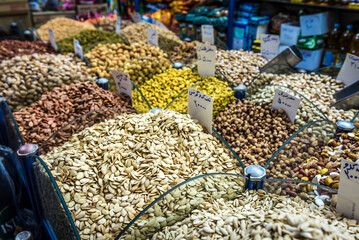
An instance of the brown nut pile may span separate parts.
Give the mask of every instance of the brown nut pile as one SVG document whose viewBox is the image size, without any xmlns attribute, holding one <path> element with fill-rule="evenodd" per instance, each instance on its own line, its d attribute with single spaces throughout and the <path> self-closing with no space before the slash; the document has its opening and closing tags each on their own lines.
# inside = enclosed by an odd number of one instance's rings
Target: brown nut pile
<svg viewBox="0 0 359 240">
<path fill-rule="evenodd" d="M 183 43 L 177 35 L 171 31 L 157 26 L 149 23 L 142 22 L 140 23 L 133 24 L 125 28 L 121 31 L 129 40 L 131 44 L 134 43 L 146 43 L 147 41 L 147 28 L 153 28 L 157 30 L 158 36 L 158 42 L 159 46 L 167 52 L 168 51 L 173 51 L 176 46 L 178 47 L 182 46 Z"/>
<path fill-rule="evenodd" d="M 105 19 L 102 21 L 98 22 L 98 29 L 105 31 L 114 32 L 116 29 L 116 19 Z M 133 22 L 129 20 L 125 20 L 121 19 L 121 29 L 123 29 L 130 25 L 135 24 Z"/>
<path fill-rule="evenodd" d="M 182 42 L 184 43 L 180 46 L 177 46 L 173 48 L 173 50 L 167 52 L 173 62 L 179 62 L 184 63 L 186 60 L 186 63 L 191 63 L 197 60 L 196 57 L 196 46 L 197 42 L 195 41 L 190 43 L 186 42 Z"/>
<path fill-rule="evenodd" d="M 11 59 L 12 57 L 24 55 L 29 55 L 35 53 L 56 53 L 54 49 L 52 48 L 50 44 L 44 43 L 40 41 L 36 41 L 30 42 L 30 41 L 8 40 L 4 40 L 0 42 L 0 62 L 7 59 Z"/>
<path fill-rule="evenodd" d="M 53 89 L 53 88 L 64 84 L 68 84 L 86 81 L 95 81 L 95 77 L 90 76 L 87 72 L 88 70 L 86 64 L 73 54 L 65 55 L 43 54 L 34 54 L 15 57 L 9 60 L 4 60 L 0 65 L 0 97 L 5 97 L 12 111 L 17 111 L 23 107 L 27 106 L 41 98 L 42 94 Z"/>
<path fill-rule="evenodd" d="M 235 86 L 243 85 L 246 86 L 260 73 L 259 68 L 265 65 L 268 61 L 264 57 L 257 53 L 251 51 L 237 50 L 218 50 L 217 53 L 216 66 L 220 69 L 227 78 Z"/>
<path fill-rule="evenodd" d="M 54 88 L 53 90 L 42 95 L 40 100 L 14 113 L 15 121 L 16 119 L 20 131 L 26 143 L 32 143 L 40 145 L 53 134 L 62 127 L 76 118 L 92 111 L 104 108 L 124 108 L 133 109 L 130 98 L 126 96 L 116 96 L 92 83 L 78 83 Z M 57 138 L 56 140 L 46 144 L 47 148 L 42 151 L 42 153 L 52 147 L 60 145 L 65 141 L 69 140 L 73 133 L 67 130 L 74 130 L 79 131 L 98 122 L 100 116 L 109 116 L 114 112 L 109 110 L 96 114 L 96 118 L 87 117 L 84 122 L 80 121 L 76 121 L 68 128 L 61 130 L 61 138 Z"/>
<path fill-rule="evenodd" d="M 264 104 L 260 105 L 248 100 L 236 100 L 227 106 L 227 108 L 218 114 L 214 121 L 213 126 L 222 136 L 236 153 L 245 165 L 249 165 L 253 164 L 260 165 L 264 165 L 272 155 L 297 129 L 290 121 L 283 110 L 273 110 L 270 105 Z"/>
<path fill-rule="evenodd" d="M 154 57 L 159 59 L 163 59 L 167 57 L 167 54 L 157 47 L 144 43 L 135 43 L 130 46 L 123 44 L 115 43 L 117 44 L 101 44 L 92 49 L 86 56 L 94 67 L 89 70 L 89 73 L 96 74 L 100 77 L 109 78 L 111 74 L 110 70 L 116 70 L 124 65 L 124 63 L 140 57 Z"/>
</svg>

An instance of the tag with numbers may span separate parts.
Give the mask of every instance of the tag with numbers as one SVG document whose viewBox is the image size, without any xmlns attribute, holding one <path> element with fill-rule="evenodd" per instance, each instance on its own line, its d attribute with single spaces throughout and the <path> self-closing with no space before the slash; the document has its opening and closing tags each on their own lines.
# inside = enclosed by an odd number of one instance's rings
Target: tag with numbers
<svg viewBox="0 0 359 240">
<path fill-rule="evenodd" d="M 121 18 L 122 17 L 118 16 L 116 22 L 116 27 L 115 32 L 118 34 L 120 34 L 121 28 Z"/>
<path fill-rule="evenodd" d="M 79 40 L 73 39 L 74 47 L 74 51 L 76 55 L 78 55 L 82 60 L 83 58 L 83 51 L 81 46 L 79 42 L 77 41 Z"/>
<path fill-rule="evenodd" d="M 57 51 L 57 46 L 54 33 L 52 29 L 49 28 L 48 30 L 49 32 L 50 43 L 55 50 Z"/>
<path fill-rule="evenodd" d="M 341 69 L 337 77 L 337 80 L 342 81 L 345 85 L 349 85 L 359 80 L 359 57 L 352 54 L 347 53 L 345 60 Z"/>
<path fill-rule="evenodd" d="M 359 205 L 358 207 L 359 201 L 359 164 L 342 159 L 341 162 L 340 180 L 339 185 L 337 205 L 336 208 L 337 212 L 342 213 L 349 218 L 353 218 L 359 221 Z"/>
<path fill-rule="evenodd" d="M 269 60 L 271 60 L 275 57 L 277 56 L 279 47 L 279 37 L 278 35 L 266 34 L 261 34 L 261 54 Z"/>
<path fill-rule="evenodd" d="M 132 100 L 132 85 L 128 74 L 123 73 L 115 70 L 111 70 L 111 74 L 115 81 L 118 94 L 123 93 L 131 97 Z"/>
<path fill-rule="evenodd" d="M 162 22 L 156 19 L 152 19 L 153 24 L 159 27 L 166 29 L 168 29 Z"/>
<path fill-rule="evenodd" d="M 212 25 L 201 25 L 202 41 L 203 42 L 207 42 L 211 44 L 214 44 L 214 29 Z"/>
<path fill-rule="evenodd" d="M 216 47 L 211 45 L 201 43 L 197 43 L 198 73 L 202 76 L 214 76 L 215 74 L 216 54 Z"/>
<path fill-rule="evenodd" d="M 157 30 L 152 28 L 147 28 L 147 43 L 155 46 L 158 47 L 158 37 Z"/>
<path fill-rule="evenodd" d="M 299 99 L 277 88 L 275 92 L 275 95 L 272 104 L 272 108 L 276 110 L 280 109 L 284 110 L 291 121 L 293 124 L 295 120 L 295 117 L 299 108 L 301 101 L 301 99 Z"/>
<path fill-rule="evenodd" d="M 189 87 L 188 94 L 188 113 L 192 118 L 196 119 L 207 129 L 209 133 L 212 133 L 212 127 L 213 105 L 213 98 L 193 88 Z"/>
</svg>

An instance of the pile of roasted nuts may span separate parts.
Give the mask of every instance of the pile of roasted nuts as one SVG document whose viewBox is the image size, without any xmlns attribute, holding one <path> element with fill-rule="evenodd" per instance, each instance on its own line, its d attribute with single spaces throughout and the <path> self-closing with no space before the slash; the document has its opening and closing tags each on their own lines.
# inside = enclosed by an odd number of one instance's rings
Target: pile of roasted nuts
<svg viewBox="0 0 359 240">
<path fill-rule="evenodd" d="M 130 46 L 123 44 L 117 43 L 112 44 L 99 44 L 89 52 L 86 55 L 86 56 L 94 67 L 88 71 L 93 74 L 96 74 L 100 77 L 109 78 L 111 74 L 110 70 L 116 70 L 121 67 L 127 62 L 140 57 L 155 57 L 161 59 L 166 58 L 167 54 L 157 47 L 144 43 L 134 43 Z"/>
<path fill-rule="evenodd" d="M 197 42 L 195 41 L 194 41 L 190 43 L 186 42 L 183 42 L 182 45 L 178 46 L 175 46 L 172 50 L 167 52 L 174 63 L 176 62 L 180 62 L 185 64 L 189 64 L 192 63 L 197 60 L 196 57 L 197 57 L 196 52 L 196 46 Z"/>
<path fill-rule="evenodd" d="M 116 19 L 104 19 L 104 20 L 97 23 L 98 27 L 98 29 L 105 31 L 114 32 L 116 29 Z M 125 20 L 121 19 L 121 29 L 123 29 L 130 25 L 135 24 L 133 22 L 129 20 Z"/>
<path fill-rule="evenodd" d="M 167 107 L 172 110 L 179 112 L 187 112 L 187 92 L 182 92 L 195 84 L 200 84 L 193 87 L 194 88 L 214 98 L 214 102 L 213 109 L 214 115 L 224 108 L 227 104 L 231 102 L 234 96 L 233 92 L 226 82 L 221 81 L 213 77 L 201 77 L 198 73 L 194 73 L 191 69 L 182 69 L 182 70 L 171 68 L 160 74 L 155 75 L 153 78 L 145 82 L 139 89 L 148 101 L 152 108 L 157 108 L 164 109 Z M 133 103 L 138 111 L 148 112 L 149 108 L 145 100 L 137 90 L 133 94 Z M 212 81 L 214 82 L 207 82 Z"/>
<path fill-rule="evenodd" d="M 51 53 L 55 54 L 56 53 L 54 49 L 52 48 L 50 44 L 37 41 L 30 42 L 30 41 L 8 40 L 2 40 L 4 41 L 0 41 L 0 61 L 11 59 L 12 57 L 24 55 L 29 55 L 35 53 Z"/>
<path fill-rule="evenodd" d="M 43 157 L 58 184 L 80 234 L 81 239 L 111 239 L 142 210 L 156 198 L 179 183 L 192 177 L 211 172 L 223 172 L 240 173 L 240 169 L 236 165 L 237 160 L 231 156 L 228 149 L 223 147 L 218 139 L 204 132 L 202 126 L 188 116 L 171 111 L 161 111 L 163 112 L 140 114 L 125 114 L 85 129 L 61 146 L 56 148 Z M 196 146 L 201 146 L 200 150 Z"/>
<path fill-rule="evenodd" d="M 258 165 L 263 165 L 269 160 L 272 155 L 294 132 L 298 130 L 296 126 L 292 125 L 286 114 L 282 109 L 278 110 L 274 110 L 269 104 L 260 104 L 247 100 L 240 100 L 236 99 L 215 117 L 213 122 L 213 126 L 228 143 L 231 148 L 235 151 L 238 156 L 245 165 L 249 165 L 253 164 Z"/>
<path fill-rule="evenodd" d="M 5 60 L 0 63 L 0 96 L 6 98 L 11 110 L 16 111 L 40 99 L 41 95 L 46 92 L 51 90 L 55 87 L 67 84 L 89 81 L 95 82 L 95 77 L 91 76 L 87 73 L 88 69 L 85 63 L 73 54 L 65 55 L 43 54 L 34 54 L 15 57 L 9 60 Z"/>
<path fill-rule="evenodd" d="M 132 109 L 130 97 L 124 96 L 115 96 L 110 92 L 100 88 L 96 84 L 90 83 L 76 83 L 78 84 L 65 85 L 61 87 L 55 87 L 53 90 L 42 95 L 41 99 L 15 113 L 14 116 L 20 131 L 26 143 L 32 143 L 40 145 L 59 129 L 79 117 L 92 111 L 105 108 L 123 108 Z M 79 120 L 71 123 L 71 130 L 79 131 L 87 127 L 93 125 L 98 122 L 91 122 L 91 116 L 88 116 L 85 123 Z M 61 138 L 57 137 L 55 141 L 47 145 L 48 148 L 51 144 L 55 144 L 59 145 L 71 138 L 72 134 L 61 130 Z M 113 113 L 110 110 L 101 112 L 102 115 L 108 115 Z M 100 120 L 98 112 L 95 116 Z"/>
</svg>

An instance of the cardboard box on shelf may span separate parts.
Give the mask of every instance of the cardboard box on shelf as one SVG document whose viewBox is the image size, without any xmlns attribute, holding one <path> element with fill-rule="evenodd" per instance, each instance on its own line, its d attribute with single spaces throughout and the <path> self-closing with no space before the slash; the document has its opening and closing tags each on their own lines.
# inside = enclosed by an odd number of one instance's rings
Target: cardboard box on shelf
<svg viewBox="0 0 359 240">
<path fill-rule="evenodd" d="M 296 65 L 296 68 L 301 68 L 310 71 L 312 71 L 320 67 L 321 62 L 324 49 L 315 50 L 299 49 L 302 54 L 303 58 L 303 59 L 300 63 Z"/>
<path fill-rule="evenodd" d="M 327 12 L 322 12 L 324 13 L 320 13 L 307 15 L 300 16 L 300 22 L 301 32 L 302 36 L 306 37 L 308 36 L 321 35 L 326 34 L 329 30 L 329 13 Z"/>
<path fill-rule="evenodd" d="M 281 25 L 280 36 L 280 43 L 286 45 L 296 45 L 300 32 L 300 27 L 289 24 L 283 24 Z"/>
</svg>

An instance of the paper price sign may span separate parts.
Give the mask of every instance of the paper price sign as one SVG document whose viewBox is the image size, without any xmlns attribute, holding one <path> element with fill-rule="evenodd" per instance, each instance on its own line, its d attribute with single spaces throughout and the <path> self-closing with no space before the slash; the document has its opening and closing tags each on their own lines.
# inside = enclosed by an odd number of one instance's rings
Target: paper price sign
<svg viewBox="0 0 359 240">
<path fill-rule="evenodd" d="M 208 131 L 208 132 L 212 133 L 212 127 L 213 105 L 213 98 L 193 88 L 189 87 L 188 94 L 188 113 L 193 119 L 197 119 Z"/>
<path fill-rule="evenodd" d="M 158 37 L 157 30 L 152 28 L 147 28 L 147 43 L 155 46 L 158 47 Z"/>
<path fill-rule="evenodd" d="M 281 109 L 283 109 L 286 113 L 292 123 L 294 123 L 297 112 L 301 102 L 301 99 L 299 99 L 279 89 L 276 89 L 274 98 L 272 104 L 272 108 L 276 110 Z"/>
<path fill-rule="evenodd" d="M 49 32 L 50 43 L 55 50 L 57 51 L 57 46 L 55 38 L 55 35 L 52 29 L 49 28 L 48 30 Z"/>
<path fill-rule="evenodd" d="M 201 25 L 202 41 L 203 42 L 207 42 L 211 44 L 214 44 L 214 29 L 212 25 Z"/>
<path fill-rule="evenodd" d="M 160 21 L 156 19 L 153 19 L 152 21 L 154 25 L 155 25 L 162 28 L 167 29 L 167 27 Z"/>
<path fill-rule="evenodd" d="M 118 34 L 120 34 L 121 28 L 121 17 L 118 16 L 116 21 L 116 25 L 115 32 Z"/>
<path fill-rule="evenodd" d="M 342 213 L 347 217 L 352 218 L 359 220 L 359 205 L 358 207 L 359 201 L 359 164 L 342 159 L 341 161 L 341 165 L 340 180 L 338 194 L 338 199 L 336 208 L 337 212 Z"/>
<path fill-rule="evenodd" d="M 261 54 L 269 60 L 273 59 L 278 53 L 279 43 L 279 36 L 277 35 L 265 34 L 261 34 Z"/>
<path fill-rule="evenodd" d="M 345 60 L 341 69 L 337 77 L 337 80 L 342 81 L 345 85 L 349 85 L 359 80 L 359 57 L 356 56 L 352 54 L 347 53 Z"/>
<path fill-rule="evenodd" d="M 79 42 L 77 42 L 79 41 L 75 39 L 73 40 L 74 46 L 74 51 L 76 55 L 78 55 L 82 60 L 83 58 L 83 51 L 81 46 Z"/>
<path fill-rule="evenodd" d="M 141 15 L 137 12 L 134 12 L 130 14 L 132 19 L 135 23 L 138 23 L 142 21 Z"/>
<path fill-rule="evenodd" d="M 204 76 L 214 76 L 215 74 L 216 54 L 216 47 L 211 45 L 200 43 L 197 44 L 198 71 L 199 75 Z"/>
<path fill-rule="evenodd" d="M 111 70 L 111 74 L 115 81 L 116 85 L 117 91 L 119 94 L 123 93 L 131 97 L 132 100 L 132 85 L 128 74 L 123 73 L 115 70 Z"/>
</svg>

